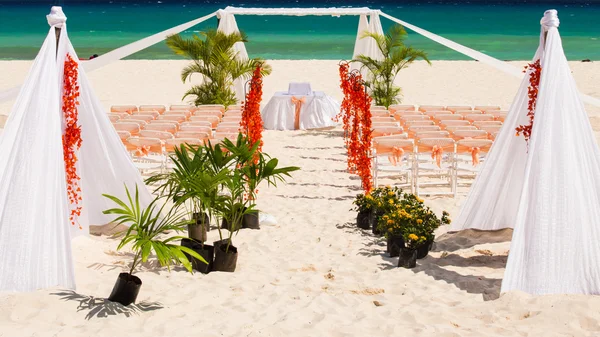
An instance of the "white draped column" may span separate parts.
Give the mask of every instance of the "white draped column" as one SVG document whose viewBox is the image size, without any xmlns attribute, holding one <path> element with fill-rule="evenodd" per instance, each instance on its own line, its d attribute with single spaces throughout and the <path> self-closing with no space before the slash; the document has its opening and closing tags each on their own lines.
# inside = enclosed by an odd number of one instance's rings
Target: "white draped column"
<svg viewBox="0 0 600 337">
<path fill-rule="evenodd" d="M 352 58 L 355 59 L 360 55 L 365 55 L 367 52 L 367 38 L 362 38 L 363 34 L 368 31 L 368 27 L 369 23 L 368 22 L 367 15 L 361 14 L 359 20 L 357 34 Z M 350 69 L 352 70 L 356 69 L 360 69 L 360 63 L 352 63 Z"/>
<path fill-rule="evenodd" d="M 220 20 L 217 30 L 226 34 L 239 33 L 239 31 L 234 15 L 224 10 L 220 10 L 217 12 L 217 16 Z M 245 92 L 244 87 L 247 79 L 240 78 L 234 81 L 234 90 L 236 95 L 236 99 L 241 102 L 245 100 Z M 241 61 L 247 60 L 249 59 L 247 51 L 243 42 L 239 42 L 234 44 L 233 49 L 236 53 L 236 58 Z"/>
<path fill-rule="evenodd" d="M 384 35 L 379 15 L 377 11 L 373 11 L 370 15 L 369 23 L 368 28 L 369 32 L 375 34 Z M 367 51 L 366 55 L 376 60 L 383 60 L 383 54 L 379 49 L 376 42 L 373 38 L 367 38 L 367 46 L 366 44 Z"/>
</svg>

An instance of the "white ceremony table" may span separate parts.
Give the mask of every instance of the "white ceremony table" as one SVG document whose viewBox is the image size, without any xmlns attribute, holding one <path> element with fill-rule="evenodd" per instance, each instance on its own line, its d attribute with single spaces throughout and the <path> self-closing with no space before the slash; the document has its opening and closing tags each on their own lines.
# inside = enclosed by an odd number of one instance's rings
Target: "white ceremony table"
<svg viewBox="0 0 600 337">
<path fill-rule="evenodd" d="M 332 120 L 340 112 L 340 104 L 330 97 L 319 91 L 315 91 L 312 95 L 291 95 L 286 92 L 276 92 L 263 109 L 261 113 L 265 129 L 272 130 L 290 130 L 301 129 L 299 130 L 314 129 L 334 126 L 337 124 Z"/>
</svg>

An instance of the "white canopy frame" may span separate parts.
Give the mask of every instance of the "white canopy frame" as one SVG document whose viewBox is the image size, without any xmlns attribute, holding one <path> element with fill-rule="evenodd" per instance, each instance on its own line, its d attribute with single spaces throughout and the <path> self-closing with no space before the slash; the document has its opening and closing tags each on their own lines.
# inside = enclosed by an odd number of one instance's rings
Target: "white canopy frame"
<svg viewBox="0 0 600 337">
<path fill-rule="evenodd" d="M 495 58 L 430 32 L 412 24 L 389 15 L 379 10 L 373 10 L 367 7 L 355 8 L 250 8 L 226 7 L 225 11 L 235 15 L 281 15 L 296 16 L 317 15 L 338 17 L 344 15 L 366 15 L 377 14 L 401 25 L 419 34 L 473 59 L 479 61 L 520 79 L 524 76 L 521 69 Z M 214 12 L 207 15 L 161 32 L 119 48 L 84 63 L 83 66 L 87 73 L 128 56 L 164 40 L 167 36 L 179 33 L 215 16 L 218 12 Z M 0 102 L 8 101 L 15 98 L 20 90 L 20 86 L 0 92 Z M 584 94 L 580 92 L 580 96 L 585 103 L 600 107 L 600 99 Z"/>
</svg>

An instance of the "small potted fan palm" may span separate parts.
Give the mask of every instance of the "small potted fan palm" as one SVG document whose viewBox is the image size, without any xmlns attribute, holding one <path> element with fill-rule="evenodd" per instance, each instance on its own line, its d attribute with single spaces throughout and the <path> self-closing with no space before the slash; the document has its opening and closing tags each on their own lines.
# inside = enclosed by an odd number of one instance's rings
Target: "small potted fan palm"
<svg viewBox="0 0 600 337">
<path fill-rule="evenodd" d="M 224 177 L 223 184 L 228 193 L 215 205 L 215 209 L 218 214 L 228 226 L 228 235 L 225 239 L 220 227 L 219 230 L 220 241 L 214 242 L 215 256 L 213 267 L 214 271 L 234 272 L 237 266 L 238 250 L 233 244 L 232 239 L 234 235 L 238 233 L 242 226 L 242 220 L 245 215 L 251 213 L 254 209 L 244 197 L 244 180 L 240 171 L 236 169 L 232 170 L 224 169 L 230 172 Z"/>
<path fill-rule="evenodd" d="M 168 268 L 172 265 L 182 264 L 192 274 L 192 266 L 186 254 L 205 263 L 204 259 L 194 251 L 188 248 L 172 243 L 185 237 L 175 236 L 164 238 L 160 237 L 170 231 L 178 232 L 184 231 L 187 223 L 181 216 L 171 211 L 163 214 L 166 204 L 165 202 L 157 211 L 158 198 L 154 199 L 146 208 L 140 208 L 139 193 L 136 185 L 135 198 L 131 197 L 130 190 L 125 186 L 127 197 L 127 203 L 114 196 L 104 194 L 103 196 L 114 202 L 118 207 L 105 210 L 103 214 L 112 214 L 116 216 L 114 222 L 118 225 L 124 224 L 130 227 L 122 233 L 123 237 L 116 249 L 120 250 L 130 243 L 134 256 L 129 272 L 120 273 L 115 285 L 108 299 L 114 302 L 118 302 L 124 305 L 128 305 L 135 302 L 142 284 L 142 280 L 133 274 L 138 264 L 147 262 L 153 252 L 159 264 Z"/>
<path fill-rule="evenodd" d="M 241 176 L 244 181 L 244 198 L 248 199 L 248 204 L 255 208 L 256 195 L 258 192 L 258 187 L 262 182 L 266 181 L 269 186 L 277 186 L 277 182 L 284 182 L 286 177 L 291 177 L 290 173 L 301 169 L 293 166 L 285 167 L 277 167 L 279 162 L 277 158 L 272 158 L 267 154 L 259 151 L 259 143 L 255 142 L 252 146 L 248 137 L 240 132 L 235 143 L 228 139 L 223 140 L 223 145 L 226 150 L 233 155 L 236 169 L 241 172 Z M 245 212 L 242 222 L 242 228 L 259 229 L 259 210 Z"/>
<path fill-rule="evenodd" d="M 207 232 L 210 226 L 210 219 L 202 202 L 198 196 L 190 190 L 190 181 L 200 172 L 205 171 L 205 158 L 206 154 L 203 150 L 203 147 L 185 144 L 175 148 L 175 152 L 170 158 L 174 165 L 173 169 L 166 173 L 157 174 L 146 179 L 146 183 L 150 185 L 158 184 L 153 193 L 164 196 L 171 200 L 177 208 L 183 207 L 189 220 L 188 227 L 188 237 L 199 242 L 205 242 L 207 238 Z"/>
</svg>

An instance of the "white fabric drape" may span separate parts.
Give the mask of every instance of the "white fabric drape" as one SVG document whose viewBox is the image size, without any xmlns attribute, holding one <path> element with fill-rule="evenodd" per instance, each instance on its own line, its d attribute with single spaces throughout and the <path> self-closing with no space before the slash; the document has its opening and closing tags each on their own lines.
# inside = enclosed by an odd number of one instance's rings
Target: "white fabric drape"
<svg viewBox="0 0 600 337">
<path fill-rule="evenodd" d="M 367 45 L 368 39 L 366 38 L 362 38 L 363 34 L 368 31 L 369 27 L 369 23 L 367 17 L 368 16 L 364 14 L 360 15 L 355 44 L 353 54 L 353 60 L 359 55 L 365 55 L 368 51 L 368 43 Z M 350 64 L 351 70 L 360 69 L 360 64 L 356 62 Z"/>
<path fill-rule="evenodd" d="M 60 108 L 61 92 L 58 71 L 56 56 L 56 39 L 54 26 L 52 27 L 35 61 L 12 109 L 0 141 L 0 221 L 0 291 L 27 291 L 56 286 L 75 289 L 75 282 L 71 251 L 70 223 L 68 217 L 68 206 L 62 144 L 62 113 Z M 61 38 L 66 33 L 63 27 Z"/>
<path fill-rule="evenodd" d="M 533 127 L 525 168 L 519 208 L 517 213 L 511 246 L 501 291 L 519 290 L 534 294 L 600 294 L 600 247 L 598 243 L 600 239 L 600 152 L 589 119 L 579 95 L 564 53 L 559 32 L 556 11 L 546 11 L 542 21 L 541 48 L 541 77 Z"/>
<path fill-rule="evenodd" d="M 368 14 L 372 12 L 372 10 L 366 7 L 354 8 L 283 8 L 246 8 L 229 6 L 224 9 L 229 13 L 237 15 L 274 15 L 297 16 L 317 15 L 318 16 L 333 16 L 335 17 L 343 15 L 357 15 Z"/>
<path fill-rule="evenodd" d="M 122 199 L 126 198 L 125 185 L 133 192 L 137 184 L 140 190 L 140 205 L 145 208 L 152 199 L 98 99 L 94 94 L 81 65 L 78 69 L 79 100 L 78 115 L 83 144 L 77 154 L 78 160 L 77 171 L 80 177 L 82 216 L 77 219 L 83 230 L 70 224 L 68 210 L 72 207 L 68 202 L 62 142 L 63 126 L 62 97 L 64 62 L 68 53 L 74 60 L 78 59 L 68 37 L 66 25 L 63 21 L 57 50 L 54 25 L 50 30 L 11 112 L 0 142 L 0 205 L 0 291 L 26 291 L 55 286 L 75 289 L 70 238 L 88 234 L 89 224 L 102 225 L 111 221 L 114 217 L 102 215 L 102 211 L 113 206 L 102 194 L 110 194 Z"/>
<path fill-rule="evenodd" d="M 376 42 L 373 38 L 365 38 L 366 42 L 366 47 L 367 53 L 366 55 L 376 60 L 383 60 L 383 55 Z M 369 32 L 380 35 L 384 35 L 379 15 L 377 11 L 373 11 L 370 15 L 368 28 Z"/>
<path fill-rule="evenodd" d="M 226 34 L 239 33 L 239 31 L 234 15 L 226 11 L 220 10 L 216 13 L 220 20 L 218 27 L 218 31 L 222 32 Z M 234 88 L 236 95 L 236 99 L 239 101 L 245 101 L 245 83 L 249 79 L 239 78 L 234 81 Z M 234 44 L 233 49 L 236 53 L 236 58 L 241 61 L 249 60 L 249 57 L 247 51 L 243 42 L 238 42 Z"/>
<path fill-rule="evenodd" d="M 300 130 L 315 129 L 329 127 L 337 125 L 332 119 L 340 112 L 340 104 L 332 98 L 321 92 L 316 91 L 313 95 L 289 95 L 283 92 L 278 92 L 270 99 L 261 112 L 261 116 L 266 130 L 294 130 L 295 126 L 295 111 L 296 107 L 292 101 L 292 97 L 300 98 L 304 97 L 305 101 L 301 106 L 299 118 L 299 126 Z"/>
</svg>

